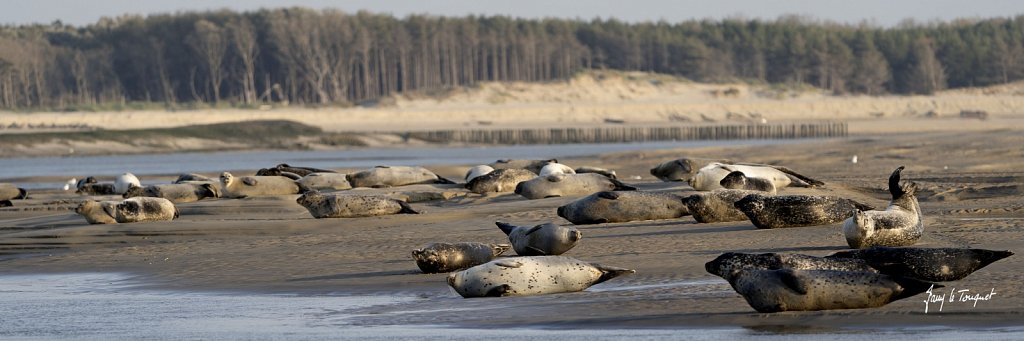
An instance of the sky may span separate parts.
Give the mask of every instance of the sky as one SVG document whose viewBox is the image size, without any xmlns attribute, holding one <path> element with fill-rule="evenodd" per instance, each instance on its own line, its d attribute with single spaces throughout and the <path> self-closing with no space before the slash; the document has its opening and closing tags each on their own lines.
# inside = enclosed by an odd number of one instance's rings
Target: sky
<svg viewBox="0 0 1024 341">
<path fill-rule="evenodd" d="M 331 0 L 288 0 L 284 1 L 262 0 L 0 0 L 3 9 L 0 13 L 0 24 L 14 24 L 49 23 L 59 20 L 66 24 L 81 26 L 94 23 L 104 16 L 113 17 L 125 14 L 150 14 L 213 10 L 225 8 L 241 11 L 268 8 L 299 6 L 318 9 L 335 8 L 348 12 L 363 10 L 379 13 L 388 13 L 401 17 L 411 14 L 428 14 L 449 16 L 480 15 L 502 15 L 527 18 L 553 17 L 574 19 L 613 18 L 631 22 L 664 20 L 672 23 L 694 19 L 744 18 L 749 19 L 775 19 L 783 15 L 800 15 L 822 20 L 853 24 L 865 22 L 878 26 L 893 27 L 909 17 L 919 23 L 937 20 L 947 21 L 959 18 L 978 18 L 1009 17 L 1024 14 L 1024 1 L 1020 0 L 594 0 L 576 1 L 554 0 Z"/>
</svg>

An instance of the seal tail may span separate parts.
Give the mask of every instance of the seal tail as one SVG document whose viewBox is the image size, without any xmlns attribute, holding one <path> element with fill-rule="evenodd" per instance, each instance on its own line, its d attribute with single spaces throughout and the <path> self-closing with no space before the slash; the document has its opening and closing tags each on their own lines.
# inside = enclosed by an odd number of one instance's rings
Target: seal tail
<svg viewBox="0 0 1024 341">
<path fill-rule="evenodd" d="M 625 184 L 620 181 L 613 179 L 609 179 L 615 187 L 613 190 L 616 191 L 635 191 L 638 189 L 636 188 Z"/>
<path fill-rule="evenodd" d="M 443 177 L 438 176 L 434 183 L 435 184 L 455 184 L 457 183 L 453 181 L 445 178 Z"/>
<path fill-rule="evenodd" d="M 899 184 L 900 179 L 901 175 L 901 171 L 904 170 L 905 166 L 899 166 L 890 176 L 888 182 L 889 190 L 893 200 L 895 200 L 903 196 L 905 192 L 903 190 Z"/>
<path fill-rule="evenodd" d="M 614 278 L 629 274 L 632 274 L 636 272 L 635 270 L 615 267 L 608 266 L 604 266 L 599 264 L 591 264 L 603 273 L 599 278 L 594 284 L 601 283 Z"/>
<path fill-rule="evenodd" d="M 498 228 L 502 230 L 506 235 L 508 235 L 517 227 L 514 225 L 502 222 L 495 222 Z"/>
<path fill-rule="evenodd" d="M 19 195 L 14 198 L 16 199 L 27 199 L 27 190 L 23 188 L 19 188 L 18 187 Z"/>
<path fill-rule="evenodd" d="M 794 171 L 786 167 L 782 166 L 770 166 L 789 175 L 793 178 L 800 180 L 800 182 L 795 182 L 794 185 L 801 187 L 809 187 L 824 186 L 825 184 L 824 182 L 805 176 Z"/>
<path fill-rule="evenodd" d="M 943 285 L 900 276 L 889 276 L 904 289 L 901 292 L 890 300 L 890 302 L 914 296 L 932 289 L 943 288 Z"/>
<path fill-rule="evenodd" d="M 397 203 L 401 206 L 401 210 L 397 213 L 402 214 L 420 214 L 421 212 L 415 210 L 407 203 L 403 201 L 399 200 L 398 199 Z"/>
</svg>

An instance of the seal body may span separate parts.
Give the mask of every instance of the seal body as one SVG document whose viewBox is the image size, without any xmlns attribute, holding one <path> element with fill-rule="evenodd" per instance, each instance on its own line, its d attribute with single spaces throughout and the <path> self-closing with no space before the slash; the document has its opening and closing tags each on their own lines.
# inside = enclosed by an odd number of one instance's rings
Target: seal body
<svg viewBox="0 0 1024 341">
<path fill-rule="evenodd" d="M 116 224 L 117 220 L 114 218 L 115 212 L 115 206 L 119 203 L 116 201 L 99 201 L 87 200 L 83 202 L 76 208 L 75 212 L 82 216 L 91 224 Z"/>
<path fill-rule="evenodd" d="M 878 272 L 864 261 L 859 259 L 817 257 L 800 254 L 789 254 L 769 253 L 755 254 L 731 252 L 727 252 L 706 263 L 705 268 L 707 272 L 718 276 L 727 279 L 735 272 L 746 269 L 776 270 L 781 269 L 808 270 L 824 270 L 866 272 Z"/>
<path fill-rule="evenodd" d="M 895 247 L 873 247 L 871 248 L 838 252 L 826 257 L 834 259 L 851 259 L 862 260 L 872 267 L 884 274 L 904 276 L 924 281 L 954 281 L 962 279 L 974 272 L 994 262 L 1013 255 L 1011 251 L 1000 251 L 981 249 L 959 248 L 917 248 Z"/>
<path fill-rule="evenodd" d="M 177 184 L 187 182 L 210 182 L 217 181 L 208 177 L 193 173 L 188 174 L 180 174 L 179 176 L 173 183 Z"/>
<path fill-rule="evenodd" d="M 348 182 L 346 174 L 335 173 L 310 173 L 295 181 L 308 188 L 319 190 L 325 189 L 340 190 L 352 189 L 352 185 Z"/>
<path fill-rule="evenodd" d="M 888 207 L 883 211 L 866 211 L 856 210 L 852 216 L 844 221 L 842 230 L 849 246 L 853 248 L 865 248 L 875 246 L 904 246 L 913 245 L 922 235 L 924 230 L 919 203 L 916 197 L 917 184 L 909 183 L 901 185 L 899 182 L 903 165 L 892 173 L 889 179 L 889 188 L 892 199 Z"/>
<path fill-rule="evenodd" d="M 292 166 L 287 164 L 281 163 L 273 168 L 282 172 L 286 172 L 298 175 L 301 177 L 307 176 L 313 173 L 337 173 L 332 170 L 324 169 L 309 167 L 304 167 Z"/>
<path fill-rule="evenodd" d="M 635 273 L 634 270 L 603 266 L 589 263 L 565 256 L 527 256 L 494 260 L 484 264 L 450 274 L 447 279 L 450 286 L 465 298 L 478 297 L 522 296 L 582 291 L 591 286 L 625 274 Z"/>
<path fill-rule="evenodd" d="M 719 189 L 713 191 L 693 194 L 681 200 L 687 206 L 689 211 L 697 222 L 702 223 L 710 223 L 748 220 L 747 216 L 733 205 L 746 196 L 752 194 L 761 193 L 756 191 L 729 189 Z"/>
<path fill-rule="evenodd" d="M 776 189 L 780 189 L 792 185 L 802 187 L 821 186 L 822 182 L 808 178 L 807 177 L 796 173 L 784 167 L 764 165 L 748 164 L 729 164 L 713 162 L 700 169 L 688 182 L 693 188 L 699 191 L 708 191 L 722 188 L 721 181 L 729 174 L 735 171 L 739 171 L 749 178 L 758 178 L 770 180 Z"/>
<path fill-rule="evenodd" d="M 691 214 L 680 196 L 669 193 L 658 193 L 634 191 L 618 192 L 605 191 L 592 194 L 557 208 L 557 215 L 575 224 L 594 224 L 677 218 Z"/>
<path fill-rule="evenodd" d="M 16 187 L 15 185 L 8 183 L 0 183 L 0 207 L 12 206 L 12 202 L 9 200 L 19 199 L 23 199 L 27 198 L 27 191 L 23 188 Z"/>
<path fill-rule="evenodd" d="M 489 244 L 473 242 L 464 242 L 462 243 L 432 243 L 423 248 L 412 250 L 412 257 L 423 273 L 445 273 L 464 269 L 489 262 L 512 247 L 508 244 Z"/>
<path fill-rule="evenodd" d="M 347 176 L 349 182 L 352 187 L 372 187 L 376 188 L 402 186 L 416 184 L 452 184 L 452 181 L 442 178 L 426 168 L 410 166 L 378 166 L 370 169 L 351 174 Z"/>
<path fill-rule="evenodd" d="M 89 176 L 76 182 L 76 193 L 84 195 L 111 195 L 115 194 L 115 187 L 113 183 L 99 183 L 97 179 L 93 176 Z"/>
<path fill-rule="evenodd" d="M 349 218 L 387 215 L 404 213 L 415 214 L 419 213 L 403 201 L 380 196 L 348 195 L 336 195 L 322 194 L 316 191 L 310 191 L 297 198 L 296 202 L 306 208 L 314 218 Z"/>
<path fill-rule="evenodd" d="M 558 163 L 557 159 L 537 160 L 511 159 L 502 159 L 488 165 L 496 170 L 501 169 L 525 169 L 535 174 L 539 174 L 542 168 L 549 163 Z"/>
<path fill-rule="evenodd" d="M 123 173 L 115 178 L 114 187 L 114 194 L 123 194 L 127 192 L 130 188 L 135 187 L 140 187 L 141 185 L 140 181 L 134 174 L 130 173 Z"/>
<path fill-rule="evenodd" d="M 735 272 L 728 280 L 736 292 L 743 296 L 750 306 L 761 313 L 770 313 L 788 311 L 810 311 L 840 309 L 854 309 L 878 307 L 883 306 L 893 301 L 913 296 L 926 291 L 933 287 L 942 287 L 927 282 L 875 273 L 825 270 L 796 270 L 790 269 L 770 270 L 746 269 Z"/>
<path fill-rule="evenodd" d="M 725 176 L 720 182 L 720 187 L 727 189 L 739 189 L 766 192 L 772 195 L 775 195 L 777 191 L 773 182 L 767 179 L 748 177 L 739 171 L 734 171 Z"/>
<path fill-rule="evenodd" d="M 497 226 L 507 235 L 515 252 L 521 256 L 532 256 L 561 255 L 574 247 L 582 237 L 582 233 L 573 227 L 565 227 L 550 223 L 533 226 L 517 226 L 501 222 L 496 222 Z"/>
<path fill-rule="evenodd" d="M 575 196 L 587 195 L 601 191 L 625 191 L 636 190 L 636 188 L 626 185 L 616 180 L 594 173 L 584 174 L 558 174 L 543 176 L 539 176 L 529 180 L 521 182 L 515 187 L 515 193 L 529 199 L 538 199 L 550 197 Z"/>
<path fill-rule="evenodd" d="M 677 181 L 688 181 L 702 168 L 712 162 L 729 162 L 725 160 L 695 158 L 681 158 L 679 159 L 667 161 L 657 165 L 650 170 L 650 174 L 661 180 L 666 182 Z"/>
<path fill-rule="evenodd" d="M 617 175 L 615 171 L 603 168 L 586 166 L 582 166 L 575 169 L 576 174 L 593 173 L 599 174 L 612 179 L 617 179 Z"/>
<path fill-rule="evenodd" d="M 764 229 L 827 225 L 839 223 L 852 216 L 855 210 L 870 210 L 874 207 L 848 199 L 830 196 L 791 195 L 781 196 L 769 196 L 757 194 L 751 194 L 736 202 L 735 207 L 744 213 L 757 228 Z"/>
<path fill-rule="evenodd" d="M 183 203 L 199 201 L 205 198 L 215 198 L 219 197 L 220 191 L 219 185 L 212 182 L 187 182 L 186 183 L 159 185 L 153 185 L 142 187 L 133 187 L 123 195 L 124 198 L 141 197 L 154 197 L 167 199 L 174 203 Z"/>
<path fill-rule="evenodd" d="M 478 165 L 469 169 L 465 175 L 464 179 L 467 183 L 475 178 L 489 173 L 494 171 L 494 168 L 487 165 Z"/>
<path fill-rule="evenodd" d="M 468 182 L 465 186 L 471 192 L 480 194 L 508 192 L 513 191 L 520 182 L 526 181 L 535 178 L 537 175 L 529 170 L 517 168 L 511 168 L 507 169 L 497 169 L 487 174 L 475 178 Z"/>
<path fill-rule="evenodd" d="M 133 197 L 119 202 L 114 208 L 114 218 L 119 223 L 126 223 L 156 221 L 167 221 L 172 220 L 178 217 L 178 211 L 172 202 L 164 198 L 144 197 Z"/>
<path fill-rule="evenodd" d="M 566 165 L 559 163 L 549 163 L 541 168 L 537 175 L 544 176 L 556 174 L 576 174 L 574 169 Z"/>
<path fill-rule="evenodd" d="M 235 177 L 228 172 L 223 172 L 220 177 L 222 189 L 222 196 L 226 198 L 240 198 L 260 196 L 272 196 L 298 194 L 301 188 L 295 181 L 285 177 L 277 176 L 251 176 Z"/>
</svg>

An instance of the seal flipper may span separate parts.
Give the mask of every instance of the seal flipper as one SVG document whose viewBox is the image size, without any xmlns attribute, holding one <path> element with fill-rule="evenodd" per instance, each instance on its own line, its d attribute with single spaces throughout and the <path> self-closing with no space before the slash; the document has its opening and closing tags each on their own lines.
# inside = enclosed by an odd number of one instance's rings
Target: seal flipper
<svg viewBox="0 0 1024 341">
<path fill-rule="evenodd" d="M 509 235 L 517 226 L 510 224 L 502 222 L 495 222 L 495 223 L 498 227 L 500 229 L 507 235 Z"/>
<path fill-rule="evenodd" d="M 258 182 L 255 178 L 251 177 L 242 177 L 241 179 L 243 184 L 250 186 L 255 186 L 259 183 Z"/>
<path fill-rule="evenodd" d="M 615 187 L 614 190 L 617 191 L 635 191 L 638 189 L 637 188 L 630 186 L 626 185 L 620 181 L 613 179 L 609 179 Z"/>
<path fill-rule="evenodd" d="M 501 297 L 506 295 L 511 287 L 507 284 L 503 284 L 492 288 L 483 296 L 486 297 Z"/>
<path fill-rule="evenodd" d="M 439 176 L 438 175 L 437 180 L 434 181 L 434 184 L 455 184 L 457 183 L 453 181 Z"/>
<path fill-rule="evenodd" d="M 538 225 L 529 229 L 524 235 L 528 235 L 527 236 L 541 229 L 545 225 Z"/>
<path fill-rule="evenodd" d="M 0 207 L 9 207 L 13 206 L 13 203 L 9 200 L 0 200 Z"/>
<path fill-rule="evenodd" d="M 900 285 L 903 289 L 899 294 L 891 298 L 890 302 L 914 296 L 932 289 L 941 288 L 945 287 L 943 285 L 919 280 L 907 277 L 897 276 L 890 276 L 893 281 Z"/>
<path fill-rule="evenodd" d="M 19 192 L 19 195 L 14 199 L 27 199 L 27 190 L 23 188 L 18 188 Z"/>
<path fill-rule="evenodd" d="M 495 262 L 495 265 L 502 267 L 511 268 L 518 268 L 522 266 L 522 263 L 519 262 L 514 260 L 508 259 L 507 259 Z"/>
<path fill-rule="evenodd" d="M 900 179 L 901 175 L 901 171 L 904 170 L 905 166 L 899 166 L 890 176 L 888 182 L 889 190 L 893 200 L 895 200 L 903 196 L 905 192 L 904 191 L 899 184 Z"/>
<path fill-rule="evenodd" d="M 616 200 L 618 199 L 620 195 L 614 192 L 608 191 L 602 191 L 597 194 L 598 197 L 601 198 L 612 200 Z"/>
<path fill-rule="evenodd" d="M 283 171 L 282 170 L 279 174 L 279 176 L 283 176 L 288 178 L 292 180 L 298 180 L 302 178 L 302 177 L 295 173 Z"/>
<path fill-rule="evenodd" d="M 811 178 L 798 173 L 786 167 L 782 166 L 767 165 L 786 174 L 792 179 L 793 183 L 801 187 L 808 187 L 823 186 L 826 184 L 824 182 L 817 180 Z"/>
<path fill-rule="evenodd" d="M 857 210 L 862 212 L 865 211 L 875 210 L 875 207 L 871 205 L 866 204 L 850 199 L 850 202 L 854 205 Z"/>
<path fill-rule="evenodd" d="M 401 209 L 398 213 L 399 214 L 420 214 L 420 212 L 412 208 L 409 204 L 405 202 L 400 200 L 396 200 L 399 205 L 400 205 Z"/>
<path fill-rule="evenodd" d="M 801 295 L 807 295 L 807 289 L 806 284 L 793 269 L 783 269 L 781 270 L 775 270 L 779 275 L 781 281 L 789 288 L 795 292 Z"/>
<path fill-rule="evenodd" d="M 495 258 L 496 257 L 502 254 L 508 250 L 512 248 L 511 244 L 490 244 L 492 250 L 492 254 Z"/>
<path fill-rule="evenodd" d="M 549 254 L 548 253 L 532 246 L 526 246 L 527 250 L 531 251 L 530 257 L 531 256 L 546 256 Z"/>
<path fill-rule="evenodd" d="M 592 284 L 598 284 L 617 277 L 628 274 L 632 274 L 636 272 L 635 270 L 616 267 L 609 266 L 605 266 L 598 264 L 590 264 L 602 272 L 602 275 Z"/>
</svg>

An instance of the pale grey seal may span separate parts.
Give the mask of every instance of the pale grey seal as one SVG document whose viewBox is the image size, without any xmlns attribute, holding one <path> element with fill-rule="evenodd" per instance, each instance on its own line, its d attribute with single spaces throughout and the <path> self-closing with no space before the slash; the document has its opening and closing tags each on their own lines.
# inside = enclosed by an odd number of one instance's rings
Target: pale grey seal
<svg viewBox="0 0 1024 341">
<path fill-rule="evenodd" d="M 837 252 L 825 257 L 833 259 L 855 259 L 862 260 L 883 274 L 904 276 L 926 281 L 954 281 L 962 279 L 974 272 L 994 262 L 1013 255 L 1011 251 L 1000 251 L 980 249 L 960 248 L 942 248 L 872 247 L 873 248 Z"/>
<path fill-rule="evenodd" d="M 487 165 L 478 165 L 470 168 L 465 174 L 464 179 L 467 183 L 473 179 L 480 176 L 487 174 L 494 171 L 494 168 Z"/>
<path fill-rule="evenodd" d="M 260 196 L 267 196 L 288 195 L 301 193 L 304 189 L 295 181 L 285 177 L 277 176 L 252 176 L 234 177 L 230 172 L 223 172 L 220 177 L 222 188 L 222 197 L 229 198 L 240 198 Z"/>
<path fill-rule="evenodd" d="M 501 222 L 496 222 L 497 226 L 507 235 L 516 253 L 521 256 L 532 256 L 561 255 L 576 246 L 583 234 L 574 227 L 565 227 L 550 223 L 533 226 L 518 226 Z"/>
<path fill-rule="evenodd" d="M 557 208 L 557 215 L 575 224 L 596 224 L 661 219 L 675 219 L 690 214 L 686 205 L 682 202 L 682 198 L 675 194 L 633 191 L 618 192 L 602 191 L 582 198 Z"/>
<path fill-rule="evenodd" d="M 487 174 L 476 177 L 469 181 L 465 186 L 470 192 L 481 194 L 498 192 L 497 193 L 513 191 L 520 182 L 526 181 L 535 178 L 537 175 L 529 170 L 517 168 L 510 168 L 508 169 L 497 169 Z"/>
<path fill-rule="evenodd" d="M 712 191 L 693 194 L 682 199 L 682 202 L 687 206 L 688 210 L 697 222 L 702 223 L 709 223 L 739 221 L 748 220 L 747 216 L 733 205 L 738 201 L 748 195 L 762 192 L 732 189 L 718 189 Z"/>
<path fill-rule="evenodd" d="M 745 214 L 758 229 L 765 229 L 827 225 L 839 223 L 852 216 L 855 210 L 872 210 L 872 206 L 849 199 L 831 196 L 793 195 L 779 196 L 769 196 L 758 194 L 751 194 L 736 202 L 734 206 Z"/>
<path fill-rule="evenodd" d="M 739 189 L 766 192 L 772 195 L 776 195 L 777 191 L 772 181 L 762 178 L 747 177 L 745 174 L 740 171 L 734 171 L 725 176 L 720 182 L 720 187 L 727 189 Z"/>
<path fill-rule="evenodd" d="M 436 175 L 435 173 L 423 167 L 405 166 L 376 166 L 374 168 L 347 175 L 347 178 L 352 187 L 372 187 L 376 188 L 389 187 L 417 184 L 454 184 L 454 182 Z"/>
<path fill-rule="evenodd" d="M 320 190 L 324 189 L 341 190 L 351 189 L 352 187 L 347 178 L 346 174 L 336 173 L 311 173 L 295 181 L 308 188 L 313 189 Z"/>
<path fill-rule="evenodd" d="M 412 250 L 412 257 L 423 273 L 445 273 L 464 269 L 489 262 L 509 249 L 512 245 L 506 244 L 489 244 L 474 242 L 464 242 L 460 243 L 432 243 L 423 248 Z"/>
<path fill-rule="evenodd" d="M 903 166 L 899 166 L 889 177 L 889 189 L 892 199 L 885 211 L 866 211 L 854 210 L 853 216 L 845 220 L 842 230 L 848 243 L 851 248 L 865 248 L 873 246 L 906 246 L 915 244 L 923 234 L 924 228 L 920 208 L 916 195 L 917 186 L 912 182 L 901 185 L 899 182 Z"/>
<path fill-rule="evenodd" d="M 774 270 L 744 269 L 733 272 L 727 279 L 736 292 L 743 296 L 750 306 L 761 313 L 770 313 L 788 311 L 809 311 L 839 309 L 854 309 L 880 307 L 897 300 L 913 296 L 933 288 L 943 287 L 936 284 L 908 278 L 885 275 L 880 273 L 825 270 L 804 270 L 784 269 Z"/>
<path fill-rule="evenodd" d="M 776 189 L 781 189 L 788 186 L 809 187 L 825 185 L 824 183 L 799 174 L 787 168 L 779 166 L 752 164 L 729 164 L 713 162 L 700 169 L 688 182 L 690 186 L 699 191 L 707 191 L 722 188 L 721 184 L 721 180 L 734 171 L 740 171 L 747 177 L 767 179 L 771 181 Z"/>
<path fill-rule="evenodd" d="M 525 256 L 512 258 L 499 259 L 458 272 L 451 273 L 447 279 L 449 284 L 458 293 L 465 298 L 478 297 L 521 296 L 583 291 L 590 286 L 627 274 L 635 273 L 635 270 L 598 265 L 563 256 Z"/>
<path fill-rule="evenodd" d="M 544 176 L 556 174 L 576 174 L 574 169 L 566 165 L 559 163 L 549 163 L 541 168 L 537 175 Z"/>
<path fill-rule="evenodd" d="M 348 218 L 400 214 L 420 214 L 404 201 L 379 196 L 322 194 L 314 190 L 310 190 L 297 198 L 296 202 L 306 208 L 314 218 Z"/>
<path fill-rule="evenodd" d="M 529 199 L 538 199 L 551 197 L 574 196 L 582 196 L 601 191 L 633 191 L 637 189 L 616 180 L 594 173 L 584 174 L 556 174 L 536 177 L 532 179 L 518 183 L 515 188 L 515 193 Z"/>
<path fill-rule="evenodd" d="M 115 178 L 114 187 L 114 194 L 123 194 L 127 192 L 130 188 L 135 187 L 140 187 L 141 183 L 135 175 L 131 173 L 123 173 Z"/>
</svg>

